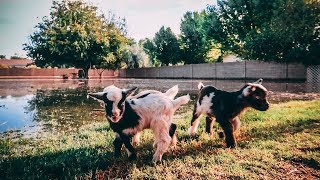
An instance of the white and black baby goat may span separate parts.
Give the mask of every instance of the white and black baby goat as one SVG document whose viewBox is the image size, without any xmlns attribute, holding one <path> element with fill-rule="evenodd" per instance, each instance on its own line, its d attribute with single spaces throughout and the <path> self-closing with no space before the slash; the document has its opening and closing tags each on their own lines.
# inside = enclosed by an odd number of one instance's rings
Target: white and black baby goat
<svg viewBox="0 0 320 180">
<path fill-rule="evenodd" d="M 203 114 L 206 115 L 206 132 L 211 133 L 212 129 L 212 125 L 215 119 L 219 123 L 223 130 L 225 135 L 226 146 L 232 148 L 236 147 L 236 141 L 234 135 L 234 131 L 240 128 L 240 121 L 238 117 L 239 113 L 247 107 L 251 107 L 258 110 L 262 111 L 266 111 L 269 107 L 266 97 L 267 93 L 267 89 L 261 85 L 262 83 L 262 78 L 253 83 L 247 83 L 243 88 L 238 91 L 234 92 L 227 92 L 216 88 L 212 86 L 205 86 L 200 82 L 198 86 L 199 92 L 198 98 L 194 107 L 192 120 L 191 121 L 191 126 L 189 129 L 189 134 L 193 135 L 196 133 L 200 118 Z"/>
<path fill-rule="evenodd" d="M 174 112 L 182 105 L 188 103 L 190 98 L 189 95 L 182 96 L 174 100 L 174 98 L 178 92 L 178 87 L 176 86 L 170 89 L 166 93 L 162 93 L 157 91 L 144 91 L 134 96 L 130 96 L 136 89 L 136 87 L 128 89 L 120 89 L 112 85 L 105 88 L 103 92 L 93 93 L 89 93 L 90 96 L 104 102 L 105 106 L 106 116 L 110 124 L 111 129 L 117 134 L 113 143 L 115 148 L 115 156 L 120 156 L 123 143 L 128 153 L 129 159 L 136 159 L 136 152 L 131 142 L 132 137 L 140 134 L 143 129 L 152 129 L 155 137 L 154 147 L 157 147 L 153 158 L 153 162 L 161 161 L 163 153 L 167 151 L 173 138 L 177 126 L 172 123 Z"/>
</svg>

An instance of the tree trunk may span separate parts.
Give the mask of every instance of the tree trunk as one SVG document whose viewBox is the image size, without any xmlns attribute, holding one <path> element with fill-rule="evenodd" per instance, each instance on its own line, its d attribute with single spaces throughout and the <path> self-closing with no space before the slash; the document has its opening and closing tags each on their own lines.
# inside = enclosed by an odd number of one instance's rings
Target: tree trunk
<svg viewBox="0 0 320 180">
<path fill-rule="evenodd" d="M 84 74 L 84 79 L 89 79 L 88 76 L 88 74 L 89 68 L 83 68 Z"/>
<path fill-rule="evenodd" d="M 103 73 L 105 69 L 100 70 L 102 69 L 98 69 L 99 80 L 100 79 L 102 79 L 102 73 Z"/>
</svg>

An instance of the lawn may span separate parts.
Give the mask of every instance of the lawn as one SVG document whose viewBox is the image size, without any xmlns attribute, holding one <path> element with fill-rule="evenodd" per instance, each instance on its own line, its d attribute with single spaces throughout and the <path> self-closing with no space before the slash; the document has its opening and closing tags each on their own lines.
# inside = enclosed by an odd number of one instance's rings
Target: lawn
<svg viewBox="0 0 320 180">
<path fill-rule="evenodd" d="M 215 123 L 213 137 L 204 132 L 204 118 L 200 124 L 197 137 L 189 137 L 187 133 L 191 117 L 192 106 L 183 107 L 175 116 L 175 121 L 178 125 L 178 145 L 176 149 L 172 149 L 164 155 L 162 162 L 155 164 L 151 162 L 153 151 L 152 145 L 153 141 L 153 134 L 148 130 L 143 133 L 141 145 L 137 147 L 138 153 L 138 160 L 128 161 L 124 148 L 121 158 L 113 158 L 113 134 L 107 122 L 95 122 L 89 125 L 85 125 L 76 131 L 69 131 L 63 132 L 55 131 L 32 137 L 21 137 L 13 132 L 2 135 L 0 142 L 0 179 L 50 179 L 97 178 L 162 179 L 223 179 L 227 178 L 234 179 L 269 179 L 273 178 L 280 179 L 320 179 L 320 100 L 310 100 L 306 101 L 291 101 L 283 103 L 273 104 L 267 112 L 261 112 L 251 109 L 242 113 L 240 118 L 242 122 L 241 131 L 238 135 L 238 147 L 234 149 L 225 148 L 224 139 L 219 139 L 218 134 L 221 130 Z M 96 120 L 105 116 L 92 113 Z"/>
</svg>

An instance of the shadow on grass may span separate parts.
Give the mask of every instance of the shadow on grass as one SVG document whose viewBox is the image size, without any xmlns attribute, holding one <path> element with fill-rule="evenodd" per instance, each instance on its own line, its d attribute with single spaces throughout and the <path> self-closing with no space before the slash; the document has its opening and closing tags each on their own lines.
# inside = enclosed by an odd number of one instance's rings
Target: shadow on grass
<svg viewBox="0 0 320 180">
<path fill-rule="evenodd" d="M 145 142 L 143 146 L 137 147 L 138 155 L 138 160 L 133 161 L 129 161 L 123 149 L 122 156 L 118 158 L 113 158 L 113 153 L 101 147 L 71 149 L 54 153 L 47 153 L 37 156 L 33 156 L 17 157 L 0 160 L 0 179 L 70 179 L 81 176 L 93 179 L 97 178 L 96 175 L 103 172 L 103 178 L 126 178 L 129 173 L 130 175 L 134 163 L 137 168 L 149 166 L 152 167 L 156 165 L 152 162 L 152 158 L 154 151 L 152 146 L 152 142 Z M 176 153 L 174 152 L 166 152 L 163 159 L 171 161 L 177 158 L 187 155 L 195 155 L 199 153 L 206 153 L 207 149 L 217 148 L 217 146 L 212 146 L 212 144 L 205 144 L 203 148 L 199 149 L 192 147 L 186 149 L 180 150 Z"/>
<path fill-rule="evenodd" d="M 65 179 L 67 176 L 67 179 L 73 178 L 78 175 L 99 169 L 104 169 L 112 164 L 116 163 L 118 161 L 113 158 L 113 152 L 105 152 L 105 150 L 100 148 L 81 148 L 79 149 L 70 149 L 65 151 L 61 151 L 54 153 L 48 153 L 38 156 L 33 156 L 19 157 L 9 158 L 4 160 L 0 160 L 0 179 Z"/>
</svg>

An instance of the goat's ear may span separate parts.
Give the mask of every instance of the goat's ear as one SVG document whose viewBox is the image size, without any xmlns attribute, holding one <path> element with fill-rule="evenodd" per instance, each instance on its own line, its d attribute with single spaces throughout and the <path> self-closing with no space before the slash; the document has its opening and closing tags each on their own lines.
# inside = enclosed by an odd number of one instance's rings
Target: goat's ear
<svg viewBox="0 0 320 180">
<path fill-rule="evenodd" d="M 88 96 L 93 98 L 99 100 L 103 101 L 103 97 L 106 96 L 107 93 L 105 92 L 99 92 L 95 93 L 89 93 Z"/>
<path fill-rule="evenodd" d="M 202 89 L 204 86 L 205 85 L 201 82 L 199 82 L 198 87 L 199 90 L 203 90 Z"/>
<path fill-rule="evenodd" d="M 262 84 L 263 80 L 262 78 L 261 78 L 256 81 L 252 83 L 254 84 Z"/>
<path fill-rule="evenodd" d="M 126 96 L 127 97 L 133 94 L 137 88 L 138 87 L 134 87 L 127 89 L 123 90 L 123 92 Z"/>
<path fill-rule="evenodd" d="M 242 92 L 242 95 L 245 97 L 249 96 L 252 92 L 256 90 L 256 88 L 254 85 L 253 87 L 251 83 L 248 83 L 247 87 L 244 88 Z"/>
</svg>

